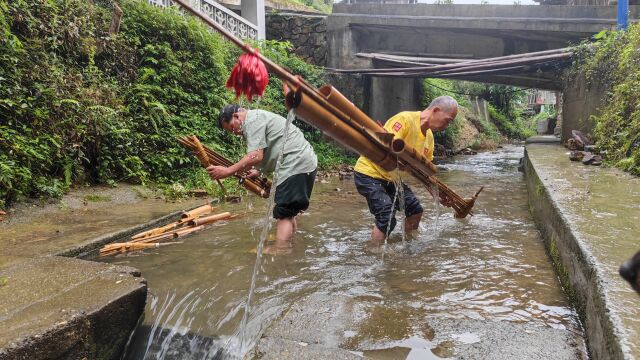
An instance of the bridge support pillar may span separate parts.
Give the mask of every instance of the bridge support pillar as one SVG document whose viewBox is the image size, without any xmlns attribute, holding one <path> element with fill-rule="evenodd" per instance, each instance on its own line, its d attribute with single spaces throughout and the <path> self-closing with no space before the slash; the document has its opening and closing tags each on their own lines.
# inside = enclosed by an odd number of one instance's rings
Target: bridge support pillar
<svg viewBox="0 0 640 360">
<path fill-rule="evenodd" d="M 401 111 L 415 111 L 422 110 L 421 102 L 422 92 L 421 79 L 405 78 L 389 78 L 371 77 L 368 82 L 369 88 L 365 97 L 365 108 L 370 116 L 374 119 L 384 123 L 387 119 Z"/>
<path fill-rule="evenodd" d="M 266 25 L 265 14 L 265 7 L 264 0 L 241 0 L 241 16 L 256 25 L 258 32 L 258 39 L 266 39 L 265 23 Z"/>
</svg>

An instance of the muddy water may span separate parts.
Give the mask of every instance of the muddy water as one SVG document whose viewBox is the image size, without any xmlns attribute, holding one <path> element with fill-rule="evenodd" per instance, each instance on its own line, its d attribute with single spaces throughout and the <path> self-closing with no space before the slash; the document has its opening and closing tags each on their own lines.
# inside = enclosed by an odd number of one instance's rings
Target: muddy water
<svg viewBox="0 0 640 360">
<path fill-rule="evenodd" d="M 392 236 L 384 258 L 368 249 L 368 237 L 373 223 L 364 199 L 355 191 L 352 180 L 317 183 L 310 208 L 299 220 L 299 231 L 292 254 L 282 256 L 265 256 L 248 325 L 251 346 L 267 326 L 293 304 L 313 292 L 353 298 L 361 315 L 358 324 L 347 334 L 348 342 L 335 344 L 373 358 L 413 359 L 447 357 L 453 353 L 449 344 L 429 344 L 435 335 L 424 319 L 429 316 L 486 320 L 503 320 L 579 331 L 574 312 L 566 301 L 543 247 L 542 241 L 528 212 L 526 186 L 516 166 L 524 150 L 520 147 L 509 147 L 496 152 L 458 158 L 445 166 L 450 170 L 440 174 L 441 180 L 468 196 L 480 185 L 486 186 L 475 208 L 475 217 L 457 221 L 448 210 L 442 208 L 437 222 L 435 205 L 430 195 L 416 184 L 412 184 L 426 211 L 418 237 L 405 243 L 396 229 Z M 144 254 L 108 259 L 104 261 L 138 267 L 148 281 L 150 293 L 143 323 L 132 340 L 129 359 L 219 358 L 223 351 L 234 353 L 255 255 L 250 249 L 255 248 L 266 202 L 255 198 L 251 201 L 229 207 L 231 211 L 242 214 L 241 218 L 219 225 L 185 239 L 183 244 L 164 247 Z M 460 341 L 475 341 L 472 334 L 460 334 Z"/>
</svg>

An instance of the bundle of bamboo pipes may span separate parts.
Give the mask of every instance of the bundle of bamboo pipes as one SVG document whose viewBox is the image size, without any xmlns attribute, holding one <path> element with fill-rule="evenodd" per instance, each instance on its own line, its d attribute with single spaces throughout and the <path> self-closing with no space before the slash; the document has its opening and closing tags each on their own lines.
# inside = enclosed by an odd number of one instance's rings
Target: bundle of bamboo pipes
<svg viewBox="0 0 640 360">
<path fill-rule="evenodd" d="M 392 150 L 393 135 L 388 133 L 374 121 L 356 107 L 333 87 L 325 86 L 319 90 L 299 76 L 294 75 L 245 43 L 208 17 L 192 7 L 184 0 L 172 0 L 185 10 L 195 15 L 245 52 L 253 54 L 261 60 L 267 68 L 282 80 L 285 85 L 286 104 L 288 108 L 295 108 L 296 114 L 303 120 L 319 129 L 337 141 L 343 146 L 367 157 L 389 172 L 402 164 L 420 181 L 433 191 L 437 188 L 439 193 L 443 193 L 445 197 L 440 196 L 441 203 L 445 206 L 454 208 L 456 217 L 465 217 L 470 214 L 476 198 L 464 199 L 432 176 L 436 173 L 436 167 L 422 155 L 404 144 Z"/>
<path fill-rule="evenodd" d="M 230 167 L 233 163 L 213 150 L 201 144 L 196 136 L 189 136 L 179 137 L 178 140 L 181 144 L 193 152 L 205 168 L 211 165 Z M 240 184 L 250 191 L 264 198 L 268 198 L 271 186 L 271 182 L 265 178 L 248 178 L 246 173 L 234 174 L 235 177 L 239 179 Z"/>
<path fill-rule="evenodd" d="M 228 212 L 210 215 L 215 209 L 209 204 L 207 204 L 183 213 L 178 221 L 133 235 L 130 241 L 123 243 L 114 243 L 104 246 L 100 251 L 100 256 L 106 256 L 119 254 L 137 250 L 159 247 L 164 245 L 177 244 L 177 242 L 161 243 L 160 242 L 184 236 L 203 229 L 204 227 L 217 221 L 231 219 L 235 217 Z"/>
</svg>

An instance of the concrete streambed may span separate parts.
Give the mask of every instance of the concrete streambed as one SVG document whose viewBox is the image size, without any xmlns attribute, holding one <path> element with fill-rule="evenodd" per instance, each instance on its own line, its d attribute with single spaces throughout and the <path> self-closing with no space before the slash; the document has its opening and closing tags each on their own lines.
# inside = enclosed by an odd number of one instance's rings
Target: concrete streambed
<svg viewBox="0 0 640 360">
<path fill-rule="evenodd" d="M 331 179 L 316 184 L 310 209 L 301 218 L 293 252 L 289 255 L 264 257 L 248 329 L 250 344 L 243 350 L 248 358 L 277 359 L 326 359 L 333 358 L 418 359 L 458 358 L 469 359 L 586 359 L 583 335 L 576 314 L 563 293 L 529 212 L 525 181 L 516 168 L 524 148 L 510 146 L 496 152 L 456 158 L 439 177 L 463 195 L 471 195 L 481 184 L 486 187 L 475 208 L 475 217 L 456 221 L 448 210 L 435 208 L 432 198 L 416 184 L 412 185 L 427 211 L 418 237 L 405 244 L 396 230 L 384 257 L 368 248 L 368 238 L 372 221 L 363 198 L 355 192 L 352 180 Z M 242 214 L 239 219 L 219 224 L 185 239 L 184 243 L 147 252 L 100 260 L 109 263 L 137 267 L 148 281 L 149 293 L 144 319 L 133 336 L 128 355 L 128 359 L 218 359 L 237 354 L 239 324 L 242 316 L 255 256 L 253 252 L 263 219 L 265 202 L 255 197 L 240 204 L 225 206 L 224 210 Z"/>
</svg>

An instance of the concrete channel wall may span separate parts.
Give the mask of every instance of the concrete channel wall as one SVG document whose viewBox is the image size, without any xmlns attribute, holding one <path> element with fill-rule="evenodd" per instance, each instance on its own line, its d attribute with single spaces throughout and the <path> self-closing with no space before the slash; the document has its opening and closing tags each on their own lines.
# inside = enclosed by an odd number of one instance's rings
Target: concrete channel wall
<svg viewBox="0 0 640 360">
<path fill-rule="evenodd" d="M 563 176 L 539 165 L 544 161 L 555 161 L 566 167 L 559 158 L 565 151 L 556 143 L 549 144 L 536 144 L 527 146 L 524 159 L 524 169 L 528 191 L 530 210 L 539 229 L 543 236 L 547 250 L 566 293 L 576 308 L 585 329 L 591 358 L 596 360 L 635 359 L 636 355 L 627 344 L 638 339 L 628 338 L 628 331 L 620 319 L 620 308 L 611 297 L 612 278 L 610 272 L 592 251 L 593 247 L 585 239 L 580 225 L 576 224 L 575 219 L 569 216 L 572 210 L 563 197 L 563 189 L 554 185 L 552 181 L 567 182 Z M 530 154 L 531 146 L 537 147 L 535 156 Z M 615 291 L 623 291 L 627 289 L 623 286 Z M 613 226 L 608 231 L 615 232 Z M 601 224 L 604 228 L 609 225 Z"/>
<path fill-rule="evenodd" d="M 602 95 L 608 93 L 608 87 L 604 84 L 598 81 L 588 82 L 583 75 L 578 75 L 565 83 L 563 92 L 562 113 L 563 118 L 562 125 L 562 141 L 564 142 L 571 138 L 571 130 L 579 130 L 588 135 L 593 131 L 595 124 L 591 116 L 600 114 L 599 108 L 606 104 L 607 97 Z"/>
</svg>

